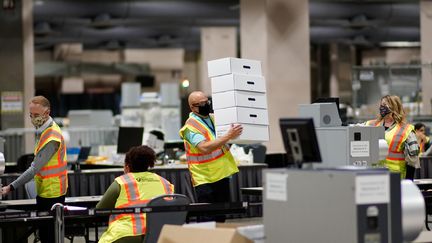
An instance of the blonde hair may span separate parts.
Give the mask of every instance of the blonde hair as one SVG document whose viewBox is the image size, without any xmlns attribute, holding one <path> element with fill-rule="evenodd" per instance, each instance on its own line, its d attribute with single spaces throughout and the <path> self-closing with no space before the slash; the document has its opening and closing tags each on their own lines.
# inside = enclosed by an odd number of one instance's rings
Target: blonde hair
<svg viewBox="0 0 432 243">
<path fill-rule="evenodd" d="M 37 96 L 33 97 L 30 101 L 32 103 L 41 105 L 43 107 L 50 109 L 50 103 L 48 99 L 43 96 Z"/>
<path fill-rule="evenodd" d="M 386 95 L 381 98 L 381 100 L 380 104 L 384 101 L 386 102 L 391 113 L 391 115 L 394 121 L 399 124 L 401 123 L 405 123 L 406 121 L 406 114 L 403 108 L 402 103 L 399 97 L 395 95 Z M 381 114 L 378 114 L 378 121 L 382 121 L 384 118 L 379 115 Z"/>
</svg>

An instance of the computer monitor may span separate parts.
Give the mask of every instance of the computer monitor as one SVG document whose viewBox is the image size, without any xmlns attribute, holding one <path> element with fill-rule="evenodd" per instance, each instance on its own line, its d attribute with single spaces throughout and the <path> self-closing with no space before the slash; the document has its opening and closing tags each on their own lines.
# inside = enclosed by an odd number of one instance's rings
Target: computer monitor
<svg viewBox="0 0 432 243">
<path fill-rule="evenodd" d="M 315 131 L 314 123 L 312 118 L 281 118 L 279 122 L 282 134 L 284 144 L 287 155 L 287 162 L 297 164 L 300 168 L 302 163 L 310 163 L 321 162 L 321 156 L 318 143 L 317 137 Z"/>
<path fill-rule="evenodd" d="M 77 162 L 83 162 L 87 160 L 91 150 L 91 147 L 89 146 L 84 146 L 86 147 L 81 147 L 78 155 Z"/>
<path fill-rule="evenodd" d="M 128 152 L 131 147 L 138 146 L 143 144 L 143 138 L 144 128 L 142 127 L 119 127 L 118 139 L 117 146 L 117 153 L 120 154 L 124 154 Z"/>
</svg>

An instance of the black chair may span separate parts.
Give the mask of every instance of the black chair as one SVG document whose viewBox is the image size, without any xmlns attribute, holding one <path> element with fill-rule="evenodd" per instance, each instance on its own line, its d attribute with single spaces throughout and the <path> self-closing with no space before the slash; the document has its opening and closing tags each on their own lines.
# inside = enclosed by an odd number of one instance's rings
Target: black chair
<svg viewBox="0 0 432 243">
<path fill-rule="evenodd" d="M 19 157 L 17 161 L 17 172 L 20 173 L 24 172 L 28 168 L 29 168 L 34 159 L 34 154 L 24 154 Z"/>
<path fill-rule="evenodd" d="M 163 226 L 166 224 L 177 225 L 181 225 L 185 223 L 187 215 L 187 211 L 178 211 L 174 212 L 155 212 L 146 214 L 146 226 L 147 226 L 145 238 L 143 243 L 157 243 L 158 239 Z M 154 198 L 147 203 L 147 206 L 185 206 L 190 204 L 190 199 L 184 195 L 180 194 L 166 194 Z"/>
</svg>

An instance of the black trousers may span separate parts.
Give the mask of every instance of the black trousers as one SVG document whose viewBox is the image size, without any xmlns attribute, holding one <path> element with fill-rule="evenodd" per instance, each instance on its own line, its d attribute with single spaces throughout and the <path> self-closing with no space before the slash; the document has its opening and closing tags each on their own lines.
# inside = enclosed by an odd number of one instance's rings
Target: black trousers
<svg viewBox="0 0 432 243">
<path fill-rule="evenodd" d="M 407 164 L 406 167 L 406 175 L 405 179 L 414 180 L 415 174 L 415 172 L 416 168 Z"/>
<path fill-rule="evenodd" d="M 38 211 L 50 211 L 52 206 L 56 203 L 60 203 L 64 204 L 65 200 L 65 195 L 63 195 L 63 196 L 55 198 L 44 198 L 37 196 L 36 199 L 36 206 Z M 50 221 L 52 222 L 42 225 L 39 226 L 39 236 L 42 243 L 54 243 L 55 239 L 54 225 L 54 221 Z"/>
<path fill-rule="evenodd" d="M 230 178 L 225 178 L 213 183 L 203 184 L 195 187 L 195 192 L 199 203 L 218 203 L 231 202 L 230 189 Z M 207 216 L 199 218 L 198 221 L 210 221 L 225 222 L 225 215 L 218 215 L 213 217 Z"/>
</svg>

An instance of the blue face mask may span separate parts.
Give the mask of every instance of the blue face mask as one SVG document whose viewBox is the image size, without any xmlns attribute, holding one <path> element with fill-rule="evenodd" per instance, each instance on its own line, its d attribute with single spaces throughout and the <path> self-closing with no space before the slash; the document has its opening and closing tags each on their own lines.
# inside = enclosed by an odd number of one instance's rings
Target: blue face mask
<svg viewBox="0 0 432 243">
<path fill-rule="evenodd" d="M 384 105 L 380 105 L 379 110 L 381 117 L 385 117 L 387 114 L 391 113 L 390 109 L 386 106 Z"/>
</svg>

